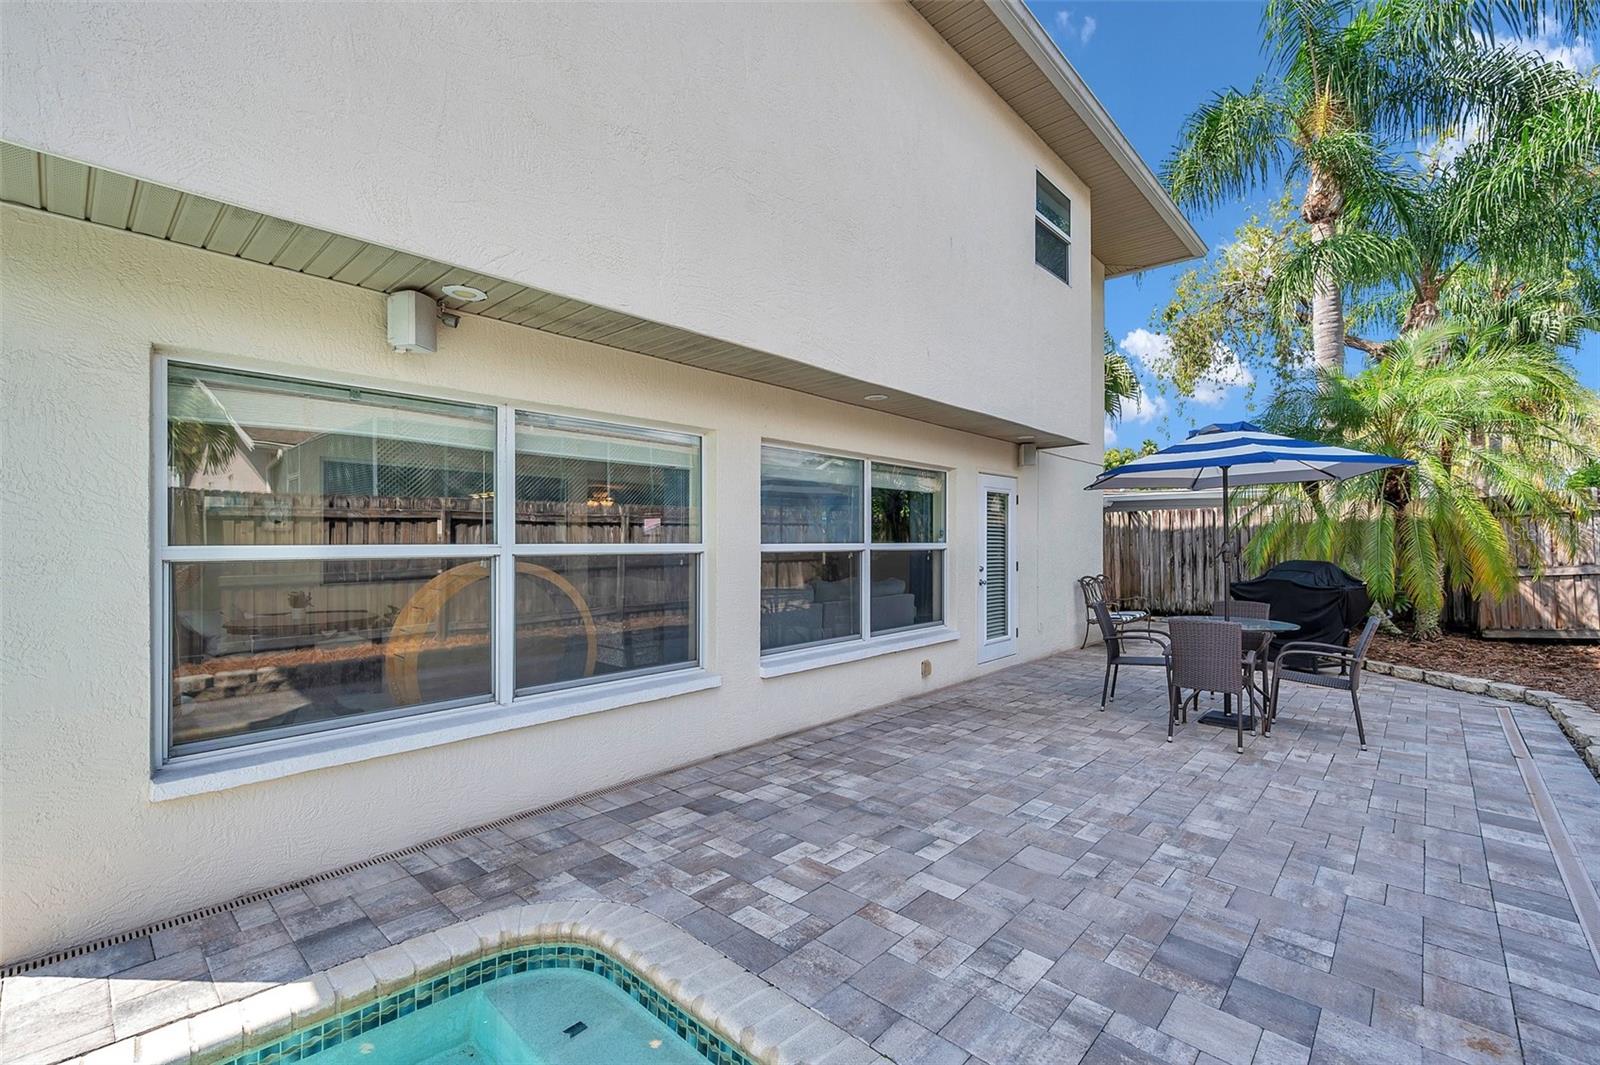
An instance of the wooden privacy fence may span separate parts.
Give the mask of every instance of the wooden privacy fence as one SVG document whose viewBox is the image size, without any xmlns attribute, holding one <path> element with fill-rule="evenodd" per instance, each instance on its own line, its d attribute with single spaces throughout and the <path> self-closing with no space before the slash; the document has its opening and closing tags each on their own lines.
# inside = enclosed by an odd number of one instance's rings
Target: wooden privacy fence
<svg viewBox="0 0 1600 1065">
<path fill-rule="evenodd" d="M 1456 616 L 1487 637 L 1555 639 L 1600 639 L 1600 514 L 1596 514 L 1587 524 L 1574 551 L 1555 541 L 1547 530 L 1540 530 L 1534 544 L 1518 550 L 1519 577 L 1516 591 L 1499 601 L 1458 599 Z M 1535 578 L 1535 557 L 1542 562 L 1541 573 Z"/>
<path fill-rule="evenodd" d="M 1156 613 L 1208 612 L 1220 588 L 1221 513 L 1215 493 L 1198 496 L 1203 505 L 1184 505 L 1181 500 L 1153 494 L 1147 502 L 1129 494 L 1110 497 L 1103 519 L 1104 567 L 1112 594 L 1119 597 L 1142 596 Z M 1519 550 L 1519 576 L 1516 590 L 1501 601 L 1474 601 L 1457 595 L 1448 606 L 1451 620 L 1490 637 L 1532 639 L 1600 639 L 1600 517 L 1591 518 L 1576 550 L 1566 551 L 1545 529 L 1529 549 Z M 1233 547 L 1241 552 L 1261 523 L 1240 516 L 1236 507 Z M 1240 569 L 1241 577 L 1255 576 Z"/>
<path fill-rule="evenodd" d="M 1185 507 L 1163 506 L 1137 510 L 1120 498 L 1114 508 L 1108 506 L 1104 516 L 1104 571 L 1113 594 L 1118 597 L 1142 596 L 1152 610 L 1161 614 L 1209 613 L 1221 587 L 1221 514 L 1219 506 Z M 1235 551 L 1241 551 L 1260 523 L 1244 521 L 1236 511 L 1233 530 Z"/>
</svg>

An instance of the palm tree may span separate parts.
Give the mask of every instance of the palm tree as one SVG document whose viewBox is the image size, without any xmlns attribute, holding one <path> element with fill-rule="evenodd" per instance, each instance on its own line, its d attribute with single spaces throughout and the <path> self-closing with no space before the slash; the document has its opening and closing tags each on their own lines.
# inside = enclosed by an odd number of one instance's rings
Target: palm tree
<svg viewBox="0 0 1600 1065">
<path fill-rule="evenodd" d="M 1503 48 L 1480 55 L 1480 66 L 1510 65 L 1501 75 L 1518 88 L 1518 100 L 1474 112 L 1479 123 L 1457 153 L 1434 152 L 1423 166 L 1376 166 L 1364 172 L 1359 201 L 1348 208 L 1345 229 L 1319 242 L 1291 249 L 1268 287 L 1278 315 L 1289 315 L 1321 277 L 1338 276 L 1348 290 L 1378 294 L 1357 318 L 1402 335 L 1438 322 L 1446 312 L 1512 329 L 1514 336 L 1558 346 L 1574 345 L 1582 332 L 1600 327 L 1600 92 L 1592 82 L 1557 64 Z M 1381 359 L 1386 343 L 1347 333 L 1344 342 Z M 1485 188 L 1498 190 L 1494 211 L 1480 210 Z"/>
<path fill-rule="evenodd" d="M 174 389 L 169 399 L 168 428 L 168 466 L 184 483 L 200 472 L 215 473 L 224 471 L 239 453 L 241 446 L 240 438 L 218 403 L 196 382 L 188 382 L 182 388 Z"/>
<path fill-rule="evenodd" d="M 1164 168 L 1167 183 L 1177 201 L 1207 208 L 1230 202 L 1276 179 L 1305 182 L 1299 209 L 1314 245 L 1329 242 L 1339 233 L 1346 209 L 1359 199 L 1369 177 L 1383 170 L 1384 145 L 1475 118 L 1483 111 L 1510 113 L 1540 98 L 1538 85 L 1529 85 L 1519 52 L 1494 44 L 1495 32 L 1534 33 L 1551 17 L 1578 32 L 1591 26 L 1596 12 L 1591 0 L 1345 0 L 1268 0 L 1262 17 L 1270 74 L 1246 90 L 1228 88 L 1193 113 L 1182 127 L 1178 149 Z M 1322 374 L 1342 369 L 1345 344 L 1343 282 L 1334 260 L 1318 261 L 1309 287 L 1313 358 Z M 1559 125 L 1527 155 L 1531 163 L 1562 157 Z M 1481 218 L 1491 210 L 1493 193 L 1505 191 L 1502 177 L 1480 191 L 1474 211 Z M 1567 117 L 1570 125 L 1582 126 L 1582 114 Z"/>
<path fill-rule="evenodd" d="M 1541 525 L 1570 540 L 1587 503 L 1565 484 L 1570 470 L 1596 458 L 1583 423 L 1596 414 L 1594 397 L 1580 386 L 1561 358 L 1543 346 L 1508 339 L 1503 331 L 1444 323 L 1417 329 L 1391 343 L 1386 357 L 1352 378 L 1337 373 L 1287 388 L 1276 398 L 1266 420 L 1274 429 L 1415 460 L 1417 464 L 1304 492 L 1297 486 L 1277 486 L 1251 505 L 1265 521 L 1245 551 L 1247 561 L 1258 567 L 1289 557 L 1319 557 L 1338 562 L 1364 578 L 1376 602 L 1410 611 L 1417 636 L 1437 635 L 1447 591 L 1459 589 L 1478 596 L 1502 596 L 1514 589 L 1517 573 L 1515 544 Z"/>
<path fill-rule="evenodd" d="M 1137 401 L 1142 394 L 1142 387 L 1135 371 L 1126 356 L 1119 351 L 1109 331 L 1103 334 L 1105 414 L 1114 419 L 1121 419 L 1123 401 Z"/>
</svg>

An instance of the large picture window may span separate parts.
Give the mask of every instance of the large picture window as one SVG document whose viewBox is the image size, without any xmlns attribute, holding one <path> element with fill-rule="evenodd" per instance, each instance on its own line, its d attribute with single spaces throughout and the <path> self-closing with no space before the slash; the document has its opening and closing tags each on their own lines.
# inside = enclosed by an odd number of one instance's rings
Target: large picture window
<svg viewBox="0 0 1600 1065">
<path fill-rule="evenodd" d="M 766 654 L 822 645 L 865 640 L 941 624 L 944 619 L 945 519 L 945 474 L 939 471 L 764 445 L 761 466 L 761 649 Z"/>
<path fill-rule="evenodd" d="M 158 727 L 162 760 L 465 706 L 502 704 L 537 693 L 698 665 L 702 559 L 700 438 L 694 436 L 563 418 L 500 406 L 447 402 L 170 362 L 165 374 L 166 470 L 158 560 L 165 670 Z"/>
</svg>

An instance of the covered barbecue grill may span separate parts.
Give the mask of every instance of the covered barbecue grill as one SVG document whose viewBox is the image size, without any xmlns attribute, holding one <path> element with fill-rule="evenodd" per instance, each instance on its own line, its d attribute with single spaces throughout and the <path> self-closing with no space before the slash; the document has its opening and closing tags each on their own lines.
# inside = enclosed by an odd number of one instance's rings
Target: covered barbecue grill
<svg viewBox="0 0 1600 1065">
<path fill-rule="evenodd" d="M 1371 601 L 1365 584 L 1336 565 L 1323 561 L 1295 560 L 1275 565 L 1253 580 L 1232 582 L 1231 589 L 1233 599 L 1270 604 L 1271 619 L 1297 623 L 1300 627 L 1292 639 L 1347 645 L 1350 631 L 1360 626 L 1370 609 Z"/>
</svg>

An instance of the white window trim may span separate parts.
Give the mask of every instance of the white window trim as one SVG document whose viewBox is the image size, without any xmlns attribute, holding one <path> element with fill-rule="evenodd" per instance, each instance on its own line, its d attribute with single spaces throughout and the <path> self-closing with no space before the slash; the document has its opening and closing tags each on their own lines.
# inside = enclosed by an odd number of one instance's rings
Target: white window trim
<svg viewBox="0 0 1600 1065">
<path fill-rule="evenodd" d="M 151 796 L 156 800 L 201 793 L 655 700 L 720 686 L 720 677 L 706 670 L 709 589 L 706 538 L 710 522 L 705 435 L 642 425 L 637 429 L 699 440 L 699 538 L 696 542 L 664 544 L 539 544 L 515 542 L 516 413 L 520 411 L 627 429 L 636 427 L 624 421 L 541 410 L 538 406 L 507 399 L 474 398 L 449 389 L 433 394 L 287 368 L 265 367 L 249 362 L 158 351 L 152 357 L 151 488 Z M 180 562 L 302 560 L 420 557 L 494 561 L 492 607 L 497 624 L 493 634 L 514 633 L 515 561 L 526 556 L 681 554 L 696 556 L 696 656 L 693 662 L 518 696 L 515 689 L 514 639 L 493 639 L 491 698 L 458 706 L 415 710 L 401 715 L 202 752 L 170 755 L 170 722 L 172 607 L 168 566 Z M 167 457 L 167 391 L 170 365 L 267 375 L 293 381 L 495 408 L 495 542 L 491 544 L 183 546 L 170 545 Z"/>
<path fill-rule="evenodd" d="M 950 572 L 949 519 L 952 482 L 950 469 L 933 464 L 868 457 L 763 439 L 761 446 L 852 460 L 862 463 L 861 529 L 864 537 L 859 541 L 807 543 L 761 543 L 758 554 L 855 553 L 859 560 L 858 634 L 762 652 L 760 674 L 766 678 L 958 639 L 960 633 L 950 625 Z M 878 543 L 871 540 L 871 502 L 873 466 L 877 464 L 939 472 L 944 478 L 942 525 L 946 536 L 941 542 Z M 871 556 L 874 551 L 940 551 L 940 620 L 873 635 L 870 626 L 871 598 Z"/>
<path fill-rule="evenodd" d="M 1066 206 L 1070 218 L 1072 203 L 1071 198 L 1062 193 L 1056 185 L 1041 173 L 1036 172 L 1036 187 L 1035 220 L 1064 243 L 1067 251 L 1067 277 L 1062 277 L 1039 262 L 1036 253 L 1035 265 L 1061 282 L 1071 287 L 1072 237 L 1038 209 L 1038 183 L 1043 182 Z"/>
<path fill-rule="evenodd" d="M 809 645 L 795 649 L 770 652 L 762 656 L 760 670 L 761 678 L 771 678 L 958 640 L 960 632 L 941 623 L 932 624 L 894 631 L 875 638 L 864 640 L 854 638 Z"/>
<path fill-rule="evenodd" d="M 151 801 L 163 801 L 259 783 L 317 769 L 339 766 L 610 710 L 642 704 L 719 687 L 721 677 L 698 667 L 630 677 L 514 699 L 510 704 L 481 703 L 449 710 L 431 711 L 344 728 L 267 740 L 237 748 L 185 756 L 165 766 L 151 778 Z"/>
</svg>

